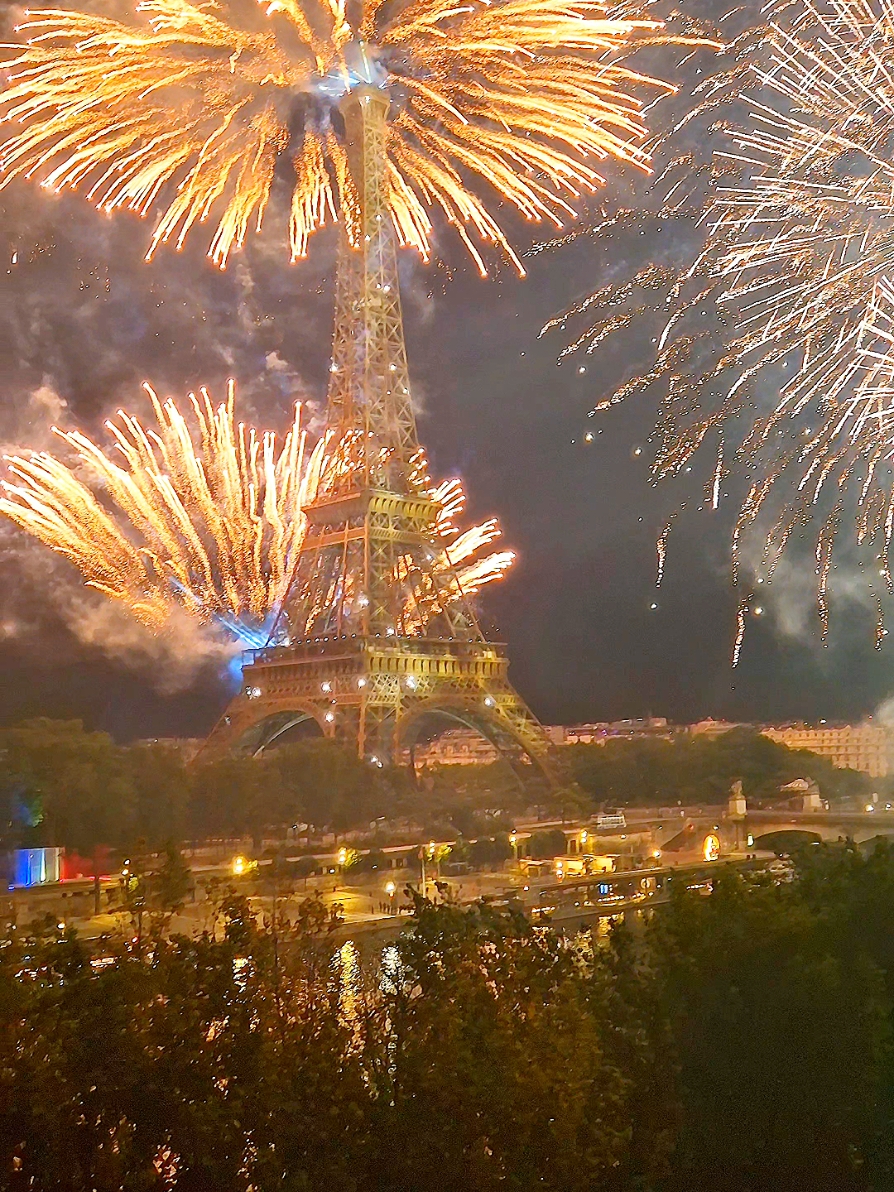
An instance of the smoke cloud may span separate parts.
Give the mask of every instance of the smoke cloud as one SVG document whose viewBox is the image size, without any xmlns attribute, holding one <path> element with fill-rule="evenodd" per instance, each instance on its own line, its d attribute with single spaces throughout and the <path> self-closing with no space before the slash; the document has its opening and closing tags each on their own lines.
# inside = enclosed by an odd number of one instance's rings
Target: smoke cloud
<svg viewBox="0 0 894 1192">
<path fill-rule="evenodd" d="M 66 642 L 100 652 L 126 667 L 159 694 L 167 696 L 183 692 L 210 673 L 227 674 L 241 649 L 216 627 L 200 625 L 183 610 L 175 608 L 164 632 L 155 634 L 131 617 L 125 607 L 84 586 L 75 568 L 64 559 L 10 525 L 0 524 L 0 564 L 5 575 L 16 577 L 14 582 L 0 586 L 0 640 L 18 643 L 39 660 L 65 663 Z M 68 646 L 70 653 L 84 654 Z"/>
<path fill-rule="evenodd" d="M 200 626 L 182 610 L 175 609 L 162 634 L 153 634 L 134 620 L 121 605 L 101 599 L 92 600 L 83 594 L 75 595 L 69 588 L 64 608 L 65 615 L 73 632 L 83 644 L 96 647 L 147 681 L 162 695 L 169 696 L 188 690 L 202 674 L 211 669 L 218 673 L 225 672 L 239 653 L 239 647 L 208 626 Z"/>
<path fill-rule="evenodd" d="M 0 451 L 59 450 L 52 428 L 79 429 L 108 444 L 103 422 L 119 408 L 143 417 L 150 411 L 141 385 L 147 380 L 161 395 L 183 399 L 188 392 L 207 385 L 213 400 L 222 400 L 228 378 L 236 379 L 239 420 L 282 434 L 291 425 L 295 401 L 305 403 L 305 424 L 312 433 L 322 428 L 331 323 L 331 290 L 335 265 L 335 237 L 331 230 L 320 234 L 310 261 L 290 267 L 287 247 L 277 234 L 262 232 L 223 274 L 205 258 L 201 230 L 183 252 L 161 251 L 153 263 L 143 261 L 153 223 L 123 212 L 112 218 L 99 215 L 80 195 L 51 195 L 30 184 L 14 183 L 0 196 Z M 174 617 L 166 635 L 154 637 L 119 608 L 84 587 L 75 569 L 12 526 L 0 524 L 0 557 L 10 581 L 0 591 L 0 635 L 27 642 L 38 660 L 62 662 L 82 646 L 101 650 L 164 692 L 186 689 L 196 675 L 213 665 L 225 670 L 234 649 L 216 634 L 195 625 L 184 613 Z M 0 40 L 11 41 L 26 8 L 6 3 L 0 7 Z M 134 5 L 82 0 L 77 6 L 123 17 Z M 283 229 L 282 195 L 275 195 L 266 227 Z"/>
</svg>

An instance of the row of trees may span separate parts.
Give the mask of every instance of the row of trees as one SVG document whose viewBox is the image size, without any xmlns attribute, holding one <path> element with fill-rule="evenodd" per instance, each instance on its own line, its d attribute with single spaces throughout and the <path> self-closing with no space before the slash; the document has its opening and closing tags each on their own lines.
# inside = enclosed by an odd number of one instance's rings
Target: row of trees
<svg viewBox="0 0 894 1192">
<path fill-rule="evenodd" d="M 462 772 L 441 773 L 417 786 L 403 768 L 386 770 L 363 763 L 353 752 L 327 739 L 306 740 L 278 748 L 259 757 L 231 757 L 189 764 L 180 750 L 162 742 L 119 747 L 107 733 L 86 731 L 80 722 L 39 719 L 0 731 L 0 849 L 40 844 L 64 846 L 89 858 L 97 847 L 107 846 L 133 852 L 138 843 L 154 852 L 170 842 L 252 837 L 258 846 L 264 836 L 282 837 L 298 824 L 339 834 L 384 818 L 413 820 L 431 835 L 489 836 L 512 827 L 512 815 L 523 809 L 531 797 L 503 767 L 462 768 Z"/>
<path fill-rule="evenodd" d="M 534 807 L 546 816 L 560 818 L 586 816 L 605 804 L 667 804 L 723 801 L 734 778 L 742 778 L 749 798 L 777 792 L 779 785 L 796 777 L 815 777 L 826 796 L 865 791 L 870 781 L 863 775 L 835 769 L 828 760 L 772 742 L 753 731 L 736 729 L 713 741 L 622 741 L 569 747 L 566 754 L 573 784 L 553 794 L 523 788 L 507 765 L 442 767 L 415 786 L 404 771 L 370 767 L 330 740 L 310 740 L 289 745 L 255 758 L 235 757 L 189 767 L 180 752 L 162 744 L 119 746 L 105 733 L 85 731 L 80 722 L 34 720 L 0 731 L 0 820 L 5 848 L 33 844 L 61 845 L 88 856 L 100 845 L 130 849 L 138 839 L 157 849 L 167 841 L 281 835 L 299 823 L 341 833 L 383 817 L 411 819 L 432 835 L 490 836 L 511 829 L 515 817 Z"/>
<path fill-rule="evenodd" d="M 756 800 L 777 797 L 781 785 L 799 778 L 814 779 L 825 797 L 833 800 L 850 796 L 861 796 L 873 789 L 873 780 L 861 772 L 838 768 L 829 760 L 805 750 L 794 750 L 759 733 L 755 728 L 736 728 L 715 738 L 702 737 L 663 739 L 608 740 L 605 744 L 574 745 L 567 750 L 574 779 L 595 803 L 657 806 L 677 804 L 714 804 L 726 801 L 732 782 L 740 778 L 747 798 Z"/>
<path fill-rule="evenodd" d="M 38 720 L 0 731 L 0 797 L 6 846 L 34 844 L 61 845 L 89 857 L 101 845 L 128 849 L 139 839 L 156 849 L 171 839 L 178 841 L 255 836 L 268 832 L 283 833 L 298 822 L 341 831 L 353 825 L 367 823 L 391 810 L 403 795 L 403 776 L 366 766 L 351 753 L 325 740 L 299 742 L 258 758 L 236 757 L 189 766 L 180 751 L 164 744 L 117 745 L 106 733 L 85 731 L 81 723 Z"/>
<path fill-rule="evenodd" d="M 0 950 L 0 1186 L 11 1189 L 277 1192 L 324 1188 L 337 1192 L 488 1192 L 503 1188 L 523 1192 L 751 1192 L 760 1188 L 862 1192 L 894 1185 L 894 854 L 885 847 L 866 858 L 853 848 L 819 848 L 800 860 L 790 883 L 722 874 L 710 899 L 683 891 L 644 926 L 625 923 L 605 941 L 584 933 L 571 940 L 484 905 L 468 910 L 415 900 L 415 918 L 396 946 L 363 960 L 321 902 L 307 899 L 285 916 L 259 921 L 242 898 L 224 890 L 218 903 L 216 929 L 190 940 L 157 933 L 149 948 L 104 941 L 101 968 L 78 938 L 10 936 Z"/>
</svg>

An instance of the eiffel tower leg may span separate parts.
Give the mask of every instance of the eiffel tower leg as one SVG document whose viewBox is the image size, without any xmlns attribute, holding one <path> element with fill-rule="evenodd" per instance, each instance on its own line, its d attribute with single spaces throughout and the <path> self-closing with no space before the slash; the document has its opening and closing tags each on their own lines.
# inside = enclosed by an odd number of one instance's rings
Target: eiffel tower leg
<svg viewBox="0 0 894 1192">
<path fill-rule="evenodd" d="M 386 641 L 353 638 L 255 651 L 254 662 L 245 668 L 243 691 L 233 700 L 206 743 L 201 756 L 208 759 L 230 752 L 258 753 L 274 745 L 284 733 L 299 724 L 312 720 L 323 735 L 341 742 L 375 765 L 399 764 L 404 754 L 412 749 L 422 722 L 433 717 L 445 718 L 482 734 L 522 777 L 537 776 L 552 787 L 563 780 L 562 768 L 541 726 L 507 680 L 508 661 L 499 644 L 482 641 L 457 642 L 405 639 Z"/>
</svg>

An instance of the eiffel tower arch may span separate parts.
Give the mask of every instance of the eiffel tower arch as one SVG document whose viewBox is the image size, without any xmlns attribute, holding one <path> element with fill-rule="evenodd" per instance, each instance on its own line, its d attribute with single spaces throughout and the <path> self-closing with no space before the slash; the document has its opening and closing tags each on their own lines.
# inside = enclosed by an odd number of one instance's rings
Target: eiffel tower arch
<svg viewBox="0 0 894 1192">
<path fill-rule="evenodd" d="M 422 720 L 438 716 L 481 732 L 520 774 L 536 774 L 552 786 L 556 773 L 549 742 L 539 723 L 509 683 L 503 645 L 486 640 L 457 577 L 446 560 L 436 524 L 440 506 L 429 496 L 411 399 L 399 292 L 396 239 L 389 208 L 386 145 L 389 98 L 384 90 L 364 84 L 349 90 L 342 103 L 353 195 L 343 216 L 326 427 L 327 447 L 315 498 L 306 508 L 306 530 L 292 580 L 267 647 L 247 654 L 242 687 L 212 732 L 202 751 L 207 758 L 231 751 L 259 753 L 296 725 L 312 721 L 325 736 L 344 742 L 373 764 L 396 764 L 412 749 Z"/>
</svg>

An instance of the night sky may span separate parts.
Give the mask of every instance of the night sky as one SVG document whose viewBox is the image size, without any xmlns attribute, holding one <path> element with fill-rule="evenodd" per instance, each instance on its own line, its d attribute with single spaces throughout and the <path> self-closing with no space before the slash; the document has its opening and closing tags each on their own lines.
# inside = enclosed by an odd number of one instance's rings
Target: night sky
<svg viewBox="0 0 894 1192">
<path fill-rule="evenodd" d="M 644 358 L 649 328 L 625 332 L 601 356 L 555 364 L 564 342 L 559 330 L 537 339 L 547 318 L 644 258 L 684 260 L 697 239 L 690 228 L 651 221 L 599 241 L 589 237 L 529 259 L 526 281 L 504 267 L 482 281 L 447 233 L 438 242 L 448 264 L 424 268 L 405 254 L 403 287 L 407 337 L 420 429 L 436 476 L 462 475 L 474 518 L 497 514 L 519 559 L 509 578 L 481 598 L 482 621 L 493 636 L 508 643 L 514 683 L 543 720 L 554 723 L 661 714 L 682 722 L 707 716 L 761 720 L 860 717 L 894 694 L 894 646 L 874 651 L 871 612 L 859 602 L 833 607 L 829 647 L 823 648 L 811 602 L 810 562 L 791 569 L 765 616 L 749 625 L 740 666 L 729 667 L 737 598 L 729 578 L 728 545 L 735 481 L 720 513 L 686 511 L 671 533 L 665 583 L 655 594 L 655 539 L 668 514 L 705 479 L 693 472 L 691 492 L 649 483 L 649 440 L 655 405 L 646 398 L 590 419 L 586 413 Z M 290 267 L 276 232 L 284 225 L 274 204 L 264 233 L 222 275 L 205 259 L 201 231 L 182 255 L 162 250 L 153 264 L 142 263 L 151 227 L 129 215 L 102 218 L 77 197 L 51 198 L 33 187 L 14 185 L 0 195 L 0 439 L 5 449 L 48 446 L 52 424 L 100 434 L 103 419 L 120 407 L 143 414 L 142 380 L 176 397 L 203 383 L 220 397 L 228 375 L 237 378 L 239 415 L 259 426 L 285 430 L 295 398 L 323 407 L 331 318 L 335 236 L 328 232 L 314 237 L 309 262 Z M 73 569 L 9 525 L 0 527 L 0 723 L 35 715 L 77 717 L 122 739 L 207 732 L 228 697 L 219 650 L 184 623 L 166 640 L 154 639 L 99 596 L 84 591 Z M 538 229 L 518 228 L 518 244 L 531 244 Z"/>
</svg>

